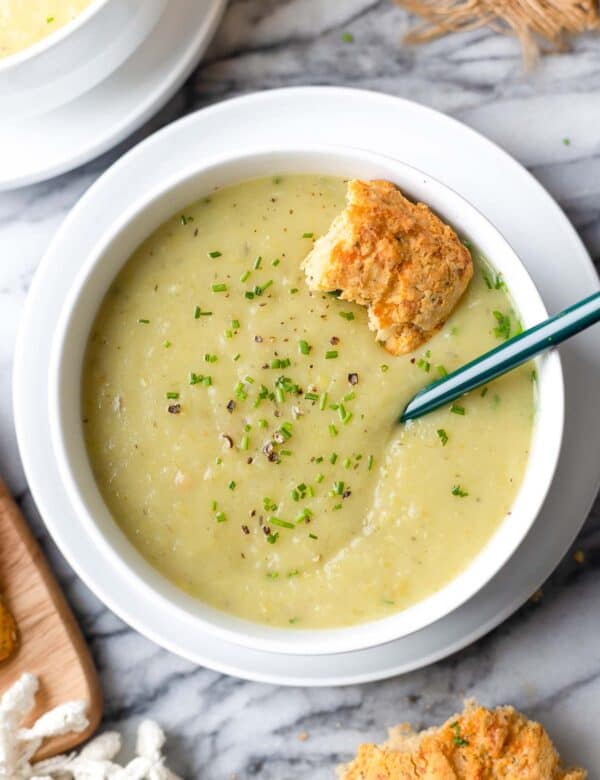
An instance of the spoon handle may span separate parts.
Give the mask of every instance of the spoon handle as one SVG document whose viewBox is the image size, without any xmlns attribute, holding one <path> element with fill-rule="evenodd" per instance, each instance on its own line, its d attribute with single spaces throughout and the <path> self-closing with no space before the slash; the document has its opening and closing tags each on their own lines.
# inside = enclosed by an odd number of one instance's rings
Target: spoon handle
<svg viewBox="0 0 600 780">
<path fill-rule="evenodd" d="M 406 407 L 400 418 L 400 422 L 415 419 L 441 406 L 515 368 L 541 352 L 562 342 L 600 320 L 600 291 L 566 309 L 554 316 L 532 327 L 428 386 L 415 395 Z"/>
</svg>

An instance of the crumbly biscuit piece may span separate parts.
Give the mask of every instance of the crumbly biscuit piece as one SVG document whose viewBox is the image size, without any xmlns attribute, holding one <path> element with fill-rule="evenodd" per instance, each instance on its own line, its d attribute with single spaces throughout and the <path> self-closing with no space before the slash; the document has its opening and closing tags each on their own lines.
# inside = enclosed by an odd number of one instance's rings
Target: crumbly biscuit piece
<svg viewBox="0 0 600 780">
<path fill-rule="evenodd" d="M 16 623 L 13 616 L 0 598 L 0 663 L 9 659 L 14 653 L 18 646 L 18 637 Z"/>
<path fill-rule="evenodd" d="M 351 180 L 348 184 L 346 208 L 333 222 L 327 234 L 318 239 L 303 263 L 309 289 L 323 291 L 342 290 L 340 297 L 369 307 L 369 326 L 391 354 L 398 355 L 410 352 L 429 339 L 445 322 L 462 296 L 473 274 L 472 256 L 452 228 L 445 224 L 424 204 L 411 202 L 391 183 L 379 180 L 369 181 Z"/>
<path fill-rule="evenodd" d="M 370 744 L 361 745 L 354 761 L 339 771 L 340 780 L 585 780 L 587 773 L 582 768 L 563 769 L 559 756 L 544 728 L 538 723 L 529 720 L 510 706 L 489 710 L 468 701 L 463 714 L 454 716 L 439 728 L 433 728 L 416 734 L 405 724 L 391 731 L 389 741 L 381 746 Z"/>
</svg>

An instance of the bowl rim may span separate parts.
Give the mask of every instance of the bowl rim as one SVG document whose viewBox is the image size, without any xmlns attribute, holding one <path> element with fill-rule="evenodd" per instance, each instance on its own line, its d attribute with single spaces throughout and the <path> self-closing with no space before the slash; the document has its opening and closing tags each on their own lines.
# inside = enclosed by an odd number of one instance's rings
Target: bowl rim
<svg viewBox="0 0 600 780">
<path fill-rule="evenodd" d="M 494 547 L 500 531 L 508 522 L 505 516 L 484 546 L 461 572 L 436 591 L 414 605 L 386 617 L 349 626 L 320 629 L 294 629 L 274 627 L 239 618 L 215 609 L 181 591 L 148 564 L 128 540 L 129 556 L 140 557 L 146 576 L 141 576 L 109 541 L 89 510 L 72 470 L 62 423 L 60 377 L 65 365 L 64 346 L 74 309 L 92 273 L 101 263 L 103 258 L 144 212 L 163 198 L 174 198 L 178 189 L 228 166 L 238 166 L 249 160 L 265 159 L 265 164 L 277 157 L 312 156 L 323 160 L 334 156 L 345 159 L 349 166 L 359 162 L 394 170 L 388 176 L 393 182 L 395 172 L 422 179 L 476 220 L 507 252 L 533 296 L 532 308 L 537 310 L 537 318 L 547 317 L 545 305 L 525 267 L 497 228 L 476 208 L 454 190 L 428 174 L 394 157 L 349 146 L 325 144 L 305 144 L 301 145 L 246 149 L 242 152 L 214 156 L 200 165 L 192 163 L 186 172 L 170 177 L 132 204 L 100 239 L 83 263 L 64 303 L 53 341 L 49 372 L 49 415 L 52 438 L 60 472 L 77 517 L 98 544 L 102 545 L 110 560 L 122 570 L 149 601 L 157 598 L 189 620 L 200 622 L 204 630 L 228 642 L 258 650 L 296 655 L 352 652 L 387 643 L 425 628 L 455 610 L 475 595 L 501 569 L 523 541 L 538 515 L 553 479 L 561 447 L 564 425 L 564 382 L 559 354 L 554 351 L 541 358 L 545 374 L 554 373 L 553 447 L 548 459 L 546 475 L 542 490 L 537 489 L 535 508 L 527 518 L 516 537 L 475 582 L 458 593 L 457 585 L 462 582 L 486 550 Z M 397 626 L 407 614 L 424 613 L 429 606 L 431 615 L 413 621 L 408 629 L 399 630 Z M 201 607 L 203 612 L 230 624 L 227 628 L 197 612 Z M 195 198 L 208 191 L 199 182 Z M 104 295 L 95 296 L 94 316 Z M 285 161 L 271 172 L 285 173 Z M 532 445 L 540 433 L 536 424 L 532 433 Z M 526 472 L 512 507 L 516 503 L 527 477 Z M 167 218 L 178 210 L 174 205 L 169 207 Z M 161 580 L 160 590 L 148 579 Z M 119 269 L 130 256 L 129 252 L 120 260 Z M 530 300 L 525 313 L 519 306 L 519 314 L 529 314 Z M 238 176 L 238 182 L 254 177 Z M 476 245 L 479 237 L 469 234 Z M 442 597 L 446 597 L 446 606 L 441 605 Z M 395 181 L 402 188 L 409 185 Z M 146 235 L 159 226 L 158 222 Z M 494 268 L 494 259 L 488 260 Z"/>
<path fill-rule="evenodd" d="M 71 20 L 35 43 L 7 56 L 0 59 L 0 78 L 7 72 L 43 54 L 58 45 L 61 41 L 91 20 L 100 10 L 113 0 L 92 0 L 89 4 Z"/>
</svg>

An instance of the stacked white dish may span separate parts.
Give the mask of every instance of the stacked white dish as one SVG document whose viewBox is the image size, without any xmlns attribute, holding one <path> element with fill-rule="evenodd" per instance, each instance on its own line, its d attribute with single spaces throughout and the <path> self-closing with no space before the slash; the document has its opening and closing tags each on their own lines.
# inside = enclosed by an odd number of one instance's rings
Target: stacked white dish
<svg viewBox="0 0 600 780">
<path fill-rule="evenodd" d="M 34 183 L 64 172 L 84 163 L 115 145 L 136 129 L 166 102 L 194 68 L 211 39 L 225 7 L 226 0 L 126 0 L 93 0 L 90 5 L 69 23 L 31 47 L 0 60 L 0 105 L 2 109 L 0 128 L 0 191 Z"/>
<path fill-rule="evenodd" d="M 513 512 L 473 566 L 429 602 L 381 622 L 335 632 L 277 635 L 224 618 L 218 620 L 168 586 L 136 557 L 100 505 L 90 478 L 74 465 L 82 456 L 66 388 L 79 373 L 81 344 L 71 343 L 73 333 L 88 326 L 77 302 L 82 294 L 94 307 L 107 283 L 135 243 L 168 215 L 213 185 L 284 167 L 285 157 L 294 170 L 317 169 L 337 174 L 388 177 L 434 205 L 440 213 L 475 239 L 505 274 L 527 326 L 544 317 L 545 309 L 533 286 L 507 244 L 485 218 L 446 187 L 395 161 L 399 157 L 464 195 L 504 232 L 552 311 L 597 288 L 589 259 L 573 230 L 548 196 L 521 167 L 483 138 L 446 117 L 402 100 L 345 90 L 299 89 L 252 96 L 197 113 L 154 136 L 124 157 L 91 188 L 66 221 L 44 259 L 29 298 L 19 339 L 15 367 L 15 412 L 20 446 L 31 487 L 54 537 L 80 575 L 110 607 L 139 630 L 175 652 L 214 668 L 246 677 L 292 684 L 330 684 L 378 678 L 414 668 L 456 650 L 499 622 L 534 591 L 556 563 L 582 523 L 597 488 L 598 429 L 585 392 L 588 371 L 597 372 L 598 338 L 592 331 L 566 346 L 566 435 L 555 479 L 544 502 L 558 453 L 562 428 L 562 386 L 557 355 L 543 359 L 540 372 L 540 417 L 530 469 Z M 50 408 L 32 401 L 31 372 L 48 377 Z M 570 259 L 570 275 L 565 282 L 548 273 L 553 260 Z M 337 145 L 342 137 L 345 144 L 385 154 L 387 158 L 368 152 L 311 148 L 317 142 Z M 536 239 L 532 244 L 513 215 L 526 208 Z M 587 343 L 587 363 L 577 372 L 567 370 Z M 243 155 L 257 145 L 275 150 L 283 144 L 297 150 Z M 61 278 L 52 271 L 61 257 Z M 78 274 L 81 257 L 87 258 L 83 273 Z M 311 120 L 318 108 L 319 128 Z"/>
</svg>

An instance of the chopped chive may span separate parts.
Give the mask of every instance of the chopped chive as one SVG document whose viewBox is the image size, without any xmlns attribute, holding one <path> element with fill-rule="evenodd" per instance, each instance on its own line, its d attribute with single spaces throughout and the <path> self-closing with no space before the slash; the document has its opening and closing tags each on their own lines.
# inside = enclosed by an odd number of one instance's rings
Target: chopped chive
<svg viewBox="0 0 600 780">
<path fill-rule="evenodd" d="M 235 361 L 239 360 L 240 356 L 240 353 L 236 353 L 233 357 L 233 361 Z"/>
<path fill-rule="evenodd" d="M 299 292 L 299 288 L 293 287 L 295 288 L 291 288 L 289 292 L 291 293 L 289 294 L 295 294 Z"/>
<path fill-rule="evenodd" d="M 190 372 L 189 379 L 189 384 L 191 385 L 195 385 L 201 383 L 203 379 L 203 375 L 201 374 L 197 374 L 194 372 Z"/>
<path fill-rule="evenodd" d="M 563 145 L 568 146 L 572 145 L 571 144 L 571 142 L 570 138 L 566 137 L 562 139 L 562 141 Z"/>
<path fill-rule="evenodd" d="M 267 572 L 266 577 L 272 579 L 276 579 L 279 577 L 279 573 L 274 571 L 270 571 L 272 572 Z"/>
<path fill-rule="evenodd" d="M 353 391 L 343 396 L 343 400 L 347 402 L 356 398 L 356 393 Z"/>
<path fill-rule="evenodd" d="M 255 383 L 255 380 L 250 376 L 248 375 L 244 377 L 244 380 L 246 383 L 253 384 Z"/>
<path fill-rule="evenodd" d="M 319 406 L 319 407 L 322 412 L 326 407 L 328 397 L 328 393 L 326 392 L 321 395 Z"/>
<path fill-rule="evenodd" d="M 334 359 L 338 357 L 338 351 L 336 350 L 327 350 L 325 354 L 325 358 L 328 359 Z"/>
<path fill-rule="evenodd" d="M 299 345 L 299 349 L 302 354 L 307 355 L 311 352 L 311 348 L 307 341 L 303 340 L 300 340 Z"/>
<path fill-rule="evenodd" d="M 348 469 L 351 468 L 352 464 L 352 460 L 350 458 L 346 458 L 343 462 L 343 464 L 344 468 Z"/>
<path fill-rule="evenodd" d="M 254 292 L 250 291 L 246 291 L 244 294 L 246 299 L 251 300 L 255 297 Z"/>
<path fill-rule="evenodd" d="M 194 220 L 193 216 L 190 216 L 182 215 L 180 219 L 182 225 L 186 225 L 189 223 L 194 221 Z"/>
<path fill-rule="evenodd" d="M 276 517 L 270 517 L 268 521 L 269 524 L 285 528 L 293 529 L 295 527 L 293 523 L 286 521 Z"/>
<path fill-rule="evenodd" d="M 246 434 L 242 437 L 240 445 L 240 449 L 244 451 L 247 451 L 249 447 L 249 436 Z"/>
<path fill-rule="evenodd" d="M 238 329 L 240 328 L 240 324 L 239 320 L 235 319 L 231 321 L 231 328 L 234 329 Z"/>
<path fill-rule="evenodd" d="M 139 320 L 138 318 L 138 323 L 143 324 L 149 324 L 151 320 L 147 319 L 140 318 Z"/>
<path fill-rule="evenodd" d="M 217 355 L 206 353 L 205 352 L 204 358 L 205 362 L 211 363 L 215 363 L 218 359 Z"/>
<path fill-rule="evenodd" d="M 319 473 L 316 477 L 316 481 L 318 484 L 322 483 L 323 479 L 324 479 L 324 475 L 323 473 Z"/>
<path fill-rule="evenodd" d="M 209 251 L 208 254 L 209 257 L 215 259 L 223 255 L 222 254 L 221 252 L 217 250 L 212 250 L 214 251 Z"/>
<path fill-rule="evenodd" d="M 381 372 L 384 373 L 388 371 L 389 369 L 389 365 L 385 364 L 382 364 L 380 367 Z"/>
<path fill-rule="evenodd" d="M 194 311 L 194 317 L 195 319 L 199 319 L 201 315 L 201 310 L 200 306 L 196 305 Z"/>
<path fill-rule="evenodd" d="M 494 333 L 497 338 L 508 340 L 511 334 L 511 323 L 510 316 L 504 314 L 496 310 L 492 312 L 498 324 L 494 329 Z"/>
<path fill-rule="evenodd" d="M 303 397 L 307 400 L 314 401 L 318 401 L 320 397 L 319 394 L 314 393 L 310 392 L 306 392 Z"/>
<path fill-rule="evenodd" d="M 351 33 L 345 32 L 346 33 L 342 33 L 341 38 L 342 41 L 346 43 L 353 43 L 354 41 L 354 37 Z"/>
<path fill-rule="evenodd" d="M 46 17 L 46 23 L 50 24 L 50 23 L 54 22 L 55 17 L 53 16 L 50 16 Z"/>
<path fill-rule="evenodd" d="M 258 424 L 260 428 L 266 428 L 268 424 L 266 419 L 259 419 Z"/>
<path fill-rule="evenodd" d="M 336 463 L 338 456 L 335 452 L 330 455 L 329 461 L 332 465 Z"/>
<path fill-rule="evenodd" d="M 217 284 L 213 284 L 211 288 L 213 292 L 223 292 L 227 291 L 227 285 L 223 283 L 219 283 Z"/>
<path fill-rule="evenodd" d="M 273 260 L 271 264 L 272 266 L 276 267 L 280 264 L 280 260 L 281 259 L 277 258 Z"/>
<path fill-rule="evenodd" d="M 212 511 L 216 511 L 218 505 L 216 500 L 213 500 L 211 503 L 211 507 Z"/>
<path fill-rule="evenodd" d="M 468 492 L 463 490 L 459 485 L 454 485 L 451 492 L 454 496 L 462 497 L 466 497 L 470 494 Z"/>
<path fill-rule="evenodd" d="M 340 311 L 339 314 L 340 316 L 349 321 L 351 321 L 355 319 L 355 317 L 354 313 L 350 311 L 351 312 Z"/>
<path fill-rule="evenodd" d="M 367 464 L 367 470 L 371 472 L 374 460 L 374 459 L 373 455 L 369 455 L 368 457 Z"/>
<path fill-rule="evenodd" d="M 294 570 L 290 570 L 287 574 L 287 577 L 290 578 L 294 577 L 299 575 L 299 570 L 295 569 L 292 569 Z"/>
<path fill-rule="evenodd" d="M 312 533 L 309 533 L 308 535 L 311 539 L 315 540 L 319 539 L 317 538 L 319 537 Z"/>
<path fill-rule="evenodd" d="M 226 521 L 226 514 L 221 511 L 220 511 L 216 513 L 215 518 L 218 523 L 221 523 Z"/>
<path fill-rule="evenodd" d="M 342 424 L 346 425 L 350 422 L 353 417 L 353 413 L 351 412 L 347 412 L 342 420 Z"/>
<path fill-rule="evenodd" d="M 417 361 L 417 366 L 426 372 L 430 371 L 431 366 L 429 362 L 422 358 Z"/>
<path fill-rule="evenodd" d="M 242 282 L 242 283 L 246 282 L 249 277 L 251 273 L 251 271 L 250 270 L 246 270 L 240 277 L 240 282 Z"/>
<path fill-rule="evenodd" d="M 212 384 L 212 377 L 207 375 L 206 375 L 204 376 L 203 376 L 201 381 L 203 385 L 207 386 L 211 386 Z"/>
<path fill-rule="evenodd" d="M 168 340 L 165 340 L 163 343 L 163 347 L 165 348 L 169 348 L 172 346 L 172 342 Z"/>
<path fill-rule="evenodd" d="M 260 286 L 255 287 L 254 293 L 259 296 L 262 295 L 273 283 L 273 279 L 269 280 L 264 284 Z"/>
<path fill-rule="evenodd" d="M 236 482 L 232 480 L 228 483 L 228 487 L 230 490 L 234 490 L 236 486 Z"/>
<path fill-rule="evenodd" d="M 334 424 L 329 424 L 328 428 L 331 436 L 335 438 L 338 434 L 338 430 Z"/>
<path fill-rule="evenodd" d="M 314 237 L 314 233 L 312 232 L 305 232 L 304 234 L 303 232 L 302 238 L 312 238 Z"/>
<path fill-rule="evenodd" d="M 448 436 L 445 430 L 443 429 L 438 429 L 436 432 L 441 442 L 442 446 L 446 445 L 448 441 Z"/>
<path fill-rule="evenodd" d="M 262 261 L 262 257 L 260 256 L 259 256 L 255 259 L 254 264 L 254 269 L 256 270 L 260 269 Z"/>
<path fill-rule="evenodd" d="M 266 538 L 267 542 L 270 544 L 275 544 L 279 536 L 279 532 L 273 532 L 275 533 L 270 533 Z"/>
<path fill-rule="evenodd" d="M 180 393 L 171 391 L 166 393 L 166 398 L 169 399 L 173 399 L 175 400 L 179 398 L 179 394 Z"/>
<path fill-rule="evenodd" d="M 485 397 L 489 391 L 489 389 L 487 386 L 483 388 L 480 394 L 481 397 Z"/>
<path fill-rule="evenodd" d="M 461 406 L 453 403 L 450 409 L 450 412 L 453 413 L 463 416 L 465 415 L 465 408 Z"/>
<path fill-rule="evenodd" d="M 436 368 L 438 375 L 443 378 L 444 377 L 448 376 L 448 372 L 444 366 L 439 364 Z"/>
</svg>

